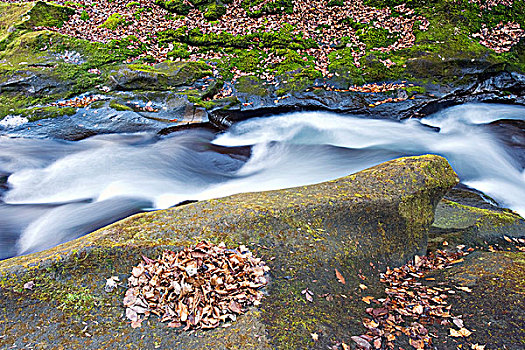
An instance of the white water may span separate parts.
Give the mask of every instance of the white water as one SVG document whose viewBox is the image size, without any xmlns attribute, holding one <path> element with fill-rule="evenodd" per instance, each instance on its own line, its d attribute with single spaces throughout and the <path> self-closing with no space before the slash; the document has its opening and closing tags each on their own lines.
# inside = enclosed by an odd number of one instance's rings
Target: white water
<svg viewBox="0 0 525 350">
<path fill-rule="evenodd" d="M 212 133 L 200 131 L 186 131 L 162 138 L 144 134 L 99 136 L 77 142 L 0 138 L 0 174 L 8 176 L 7 190 L 2 194 L 0 205 L 0 258 L 45 249 L 74 238 L 141 210 L 168 207 L 185 200 L 200 200 L 243 192 L 250 192 L 305 185 L 340 177 L 399 156 L 433 153 L 447 157 L 464 184 L 480 190 L 520 213 L 525 215 L 525 173 L 515 154 L 524 149 L 511 149 L 484 124 L 501 119 L 525 119 L 525 108 L 499 105 L 465 105 L 452 108 L 425 119 L 400 122 L 376 120 L 318 112 L 298 113 L 244 121 L 216 138 Z M 253 146 L 249 160 L 231 146 Z M 441 128 L 439 132 L 429 126 Z"/>
</svg>

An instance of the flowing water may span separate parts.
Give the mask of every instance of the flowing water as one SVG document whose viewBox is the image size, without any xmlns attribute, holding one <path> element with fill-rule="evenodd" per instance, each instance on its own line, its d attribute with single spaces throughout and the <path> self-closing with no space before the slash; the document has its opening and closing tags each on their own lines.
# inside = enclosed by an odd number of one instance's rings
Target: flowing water
<svg viewBox="0 0 525 350">
<path fill-rule="evenodd" d="M 42 250 L 77 237 L 137 212 L 170 207 L 186 200 L 200 200 L 238 193 L 284 188 L 315 183 L 340 177 L 396 157 L 430 153 L 442 155 L 448 159 L 464 184 L 487 194 L 503 205 L 525 215 L 525 108 L 516 106 L 471 104 L 451 108 L 424 119 L 399 122 L 320 112 L 307 112 L 254 119 L 239 123 L 226 132 L 218 135 L 202 130 L 181 131 L 164 137 L 147 134 L 118 134 L 97 136 L 77 142 L 0 137 L 0 258 Z"/>
</svg>

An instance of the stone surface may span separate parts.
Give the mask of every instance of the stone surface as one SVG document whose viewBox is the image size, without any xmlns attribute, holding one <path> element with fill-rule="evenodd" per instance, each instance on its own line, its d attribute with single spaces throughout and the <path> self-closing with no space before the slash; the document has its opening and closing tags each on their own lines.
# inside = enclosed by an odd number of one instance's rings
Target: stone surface
<svg viewBox="0 0 525 350">
<path fill-rule="evenodd" d="M 242 194 L 134 216 L 79 239 L 44 252 L 1 261 L 0 307 L 6 316 L 0 320 L 4 337 L 0 339 L 0 346 L 31 344 L 51 348 L 157 348 L 187 349 L 191 347 L 202 349 L 287 349 L 324 348 L 338 341 L 350 342 L 350 336 L 362 331 L 361 319 L 364 309 L 358 286 L 362 281 L 358 275 L 372 275 L 387 264 L 403 264 L 415 254 L 424 254 L 426 250 L 427 231 L 433 219 L 434 208 L 445 193 L 457 183 L 457 177 L 445 159 L 437 156 L 421 156 L 394 160 L 344 178 L 311 186 L 259 193 Z M 131 268 L 143 254 L 154 256 L 164 248 L 178 249 L 203 239 L 218 242 L 223 241 L 230 246 L 244 244 L 265 260 L 271 268 L 267 296 L 259 308 L 251 310 L 228 328 L 191 334 L 170 329 L 153 317 L 139 329 L 133 331 L 123 317 L 122 299 L 124 288 L 108 294 L 103 289 L 107 278 L 118 275 L 124 285 Z M 306 301 L 300 292 L 308 287 L 314 294 L 313 303 Z M 334 269 L 338 269 L 347 281 L 344 285 L 337 281 Z M 34 290 L 23 290 L 23 284 L 34 280 Z M 335 296 L 331 302 L 318 296 L 326 292 Z M 319 341 L 314 342 L 310 333 L 320 333 Z M 368 293 L 379 287 L 371 285 Z"/>
<path fill-rule="evenodd" d="M 436 218 L 430 230 L 430 245 L 432 248 L 439 247 L 445 240 L 452 246 L 461 244 L 469 246 L 485 246 L 502 241 L 504 236 L 511 237 L 525 237 L 525 220 L 518 215 L 510 211 L 505 211 L 497 208 L 491 209 L 477 208 L 472 206 L 464 205 L 445 199 L 440 202 L 436 209 Z"/>
</svg>

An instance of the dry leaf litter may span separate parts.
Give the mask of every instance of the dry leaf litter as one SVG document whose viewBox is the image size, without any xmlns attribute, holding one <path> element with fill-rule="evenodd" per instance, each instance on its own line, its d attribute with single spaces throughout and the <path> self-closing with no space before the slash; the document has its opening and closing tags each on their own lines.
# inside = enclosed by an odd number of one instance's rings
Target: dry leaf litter
<svg viewBox="0 0 525 350">
<path fill-rule="evenodd" d="M 463 256 L 467 255 L 472 249 L 465 251 L 463 246 L 458 246 L 459 250 L 454 252 L 443 251 L 439 250 L 424 257 L 417 256 L 409 263 L 401 267 L 392 269 L 388 268 L 385 273 L 381 274 L 381 282 L 386 285 L 386 298 L 376 299 L 371 296 L 366 296 L 361 299 L 366 303 L 375 306 L 365 309 L 370 317 L 363 319 L 363 324 L 367 329 L 366 334 L 350 337 L 359 348 L 370 349 L 394 349 L 396 339 L 403 335 L 408 336 L 410 345 L 416 349 L 428 349 L 433 348 L 432 340 L 435 336 L 426 328 L 430 325 L 437 324 L 451 327 L 449 336 L 468 338 L 472 332 L 465 328 L 462 318 L 451 313 L 451 306 L 447 302 L 448 295 L 458 291 L 471 292 L 470 288 L 444 286 L 430 287 L 423 285 L 422 280 L 428 272 L 446 268 L 463 261 Z"/>
<path fill-rule="evenodd" d="M 164 251 L 159 259 L 155 260 L 143 256 L 143 262 L 133 268 L 131 276 L 128 280 L 129 288 L 126 292 L 123 303 L 126 308 L 126 316 L 130 321 L 133 328 L 140 327 L 141 323 L 152 314 L 159 316 L 162 322 L 169 322 L 168 327 L 184 327 L 184 330 L 217 328 L 222 322 L 236 321 L 237 315 L 244 313 L 250 305 L 258 306 L 263 295 L 262 289 L 269 281 L 265 275 L 269 269 L 261 259 L 254 257 L 246 247 L 241 245 L 238 249 L 227 249 L 224 243 L 217 245 L 203 241 L 194 247 L 185 249 L 179 252 Z"/>
</svg>

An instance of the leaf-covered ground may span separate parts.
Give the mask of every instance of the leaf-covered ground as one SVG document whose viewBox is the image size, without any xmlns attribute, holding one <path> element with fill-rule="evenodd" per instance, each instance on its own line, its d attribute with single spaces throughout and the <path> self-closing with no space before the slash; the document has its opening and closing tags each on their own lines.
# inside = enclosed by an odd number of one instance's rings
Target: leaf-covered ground
<svg viewBox="0 0 525 350">
<path fill-rule="evenodd" d="M 66 35 L 95 42 L 108 42 L 130 37 L 128 48 L 138 52 L 127 61 L 159 62 L 167 59 L 201 61 L 215 65 L 215 76 L 236 80 L 243 75 L 255 75 L 270 82 L 288 72 L 300 73 L 310 79 L 344 76 L 356 84 L 402 78 L 406 73 L 407 62 L 415 58 L 446 59 L 464 55 L 476 59 L 482 57 L 492 62 L 523 63 L 516 53 L 509 53 L 524 35 L 525 17 L 525 2 L 521 0 L 446 0 L 442 1 L 396 0 L 385 1 L 365 0 L 350 1 L 324 0 L 309 1 L 299 0 L 230 0 L 226 1 L 194 0 L 139 0 L 111 0 L 95 1 L 55 1 L 55 3 L 74 8 L 75 12 L 62 26 L 46 25 L 36 28 L 53 30 Z"/>
</svg>

